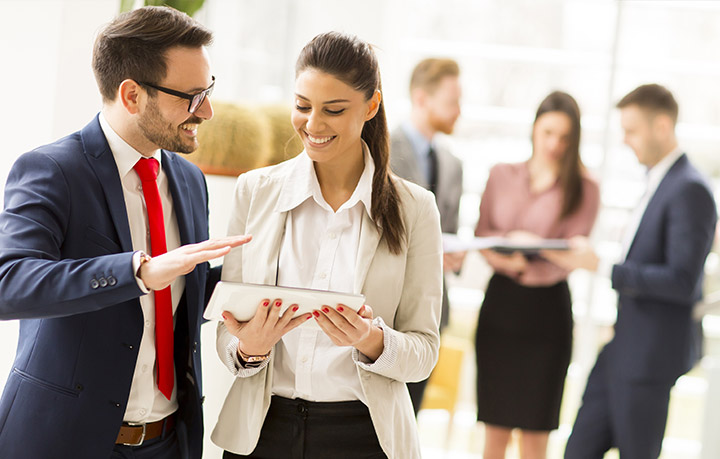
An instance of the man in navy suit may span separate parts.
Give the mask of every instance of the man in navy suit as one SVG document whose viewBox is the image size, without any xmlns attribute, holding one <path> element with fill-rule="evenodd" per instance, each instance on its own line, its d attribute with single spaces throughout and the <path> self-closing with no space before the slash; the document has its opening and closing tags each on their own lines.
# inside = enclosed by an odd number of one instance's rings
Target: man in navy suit
<svg viewBox="0 0 720 459">
<path fill-rule="evenodd" d="M 201 458 L 203 433 L 200 356 L 200 326 L 211 274 L 208 262 L 250 239 L 243 237 L 208 240 L 207 186 L 200 170 L 171 151 L 189 153 L 197 148 L 197 126 L 214 115 L 209 97 L 213 83 L 206 48 L 213 34 L 183 13 L 167 8 L 147 7 L 119 16 L 98 34 L 93 53 L 93 68 L 103 100 L 102 112 L 79 132 L 20 156 L 13 167 L 6 183 L 5 206 L 0 216 L 0 319 L 20 319 L 20 334 L 16 357 L 0 401 L 0 456 L 7 458 L 57 459 L 140 458 Z M 138 163 L 155 165 L 151 181 L 141 181 Z M 155 311 L 160 291 L 167 291 L 165 315 Z M 156 368 L 160 360 L 168 371 L 160 388 Z M 166 325 L 156 336 L 156 317 Z"/>
<path fill-rule="evenodd" d="M 675 135 L 678 106 L 672 94 L 662 86 L 650 84 L 638 87 L 618 103 L 626 144 L 633 149 L 640 163 L 648 167 L 646 192 L 631 218 L 623 247 L 623 260 L 612 267 L 612 286 L 618 293 L 618 311 L 614 337 L 602 350 L 589 377 L 581 406 L 565 451 L 565 459 L 600 458 L 612 447 L 618 447 L 621 459 L 657 458 L 661 451 L 671 389 L 677 379 L 691 368 L 700 356 L 696 337 L 697 327 L 692 314 L 693 306 L 701 299 L 704 262 L 712 244 L 717 217 L 712 191 L 702 176 L 678 147 Z M 586 240 L 574 240 L 575 250 L 565 254 L 549 252 L 543 255 L 569 268 L 580 267 L 596 270 L 598 261 Z"/>
</svg>

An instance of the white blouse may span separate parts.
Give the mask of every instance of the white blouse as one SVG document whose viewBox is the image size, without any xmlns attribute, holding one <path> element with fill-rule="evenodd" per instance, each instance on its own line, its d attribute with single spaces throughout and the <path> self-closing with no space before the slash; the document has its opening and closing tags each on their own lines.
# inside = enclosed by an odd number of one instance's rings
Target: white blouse
<svg viewBox="0 0 720 459">
<path fill-rule="evenodd" d="M 280 251 L 277 284 L 281 286 L 308 288 L 353 293 L 353 285 L 363 212 L 370 214 L 374 166 L 368 150 L 364 148 L 365 168 L 351 197 L 335 212 L 323 198 L 312 161 L 306 154 L 302 154 L 291 177 L 280 196 L 278 210 L 289 211 Z M 355 362 L 352 358 L 352 347 L 338 347 L 312 320 L 287 333 L 275 348 L 272 393 L 288 398 L 301 398 L 312 401 L 330 401 L 365 400 Z"/>
</svg>

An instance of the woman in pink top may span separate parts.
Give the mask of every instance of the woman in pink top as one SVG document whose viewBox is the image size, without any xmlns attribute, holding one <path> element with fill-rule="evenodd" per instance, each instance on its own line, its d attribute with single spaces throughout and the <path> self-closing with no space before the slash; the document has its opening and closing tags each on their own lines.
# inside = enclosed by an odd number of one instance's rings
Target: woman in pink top
<svg viewBox="0 0 720 459">
<path fill-rule="evenodd" d="M 484 459 L 503 458 L 513 428 L 521 429 L 521 450 L 523 458 L 545 458 L 549 431 L 557 428 L 565 377 L 570 360 L 573 322 L 567 278 L 569 272 L 539 257 L 518 252 L 509 254 L 486 250 L 481 252 L 495 272 L 487 287 L 479 318 L 476 339 L 478 374 L 478 420 L 486 424 Z M 599 187 L 586 173 L 579 155 L 580 131 L 580 113 L 576 101 L 564 92 L 553 92 L 543 100 L 536 114 L 532 132 L 533 153 L 529 161 L 516 164 L 498 164 L 491 169 L 480 207 L 480 215 L 476 230 L 476 236 L 502 236 L 522 242 L 551 238 L 566 238 L 590 233 L 599 208 Z"/>
</svg>

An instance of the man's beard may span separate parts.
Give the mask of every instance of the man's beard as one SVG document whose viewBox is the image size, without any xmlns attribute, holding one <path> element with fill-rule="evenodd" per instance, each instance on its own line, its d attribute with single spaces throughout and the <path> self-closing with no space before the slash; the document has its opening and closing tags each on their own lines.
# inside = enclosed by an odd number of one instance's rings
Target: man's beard
<svg viewBox="0 0 720 459">
<path fill-rule="evenodd" d="M 143 134 L 149 141 L 163 149 L 170 151 L 181 153 L 191 153 L 197 149 L 198 145 L 196 141 L 191 144 L 184 140 L 181 132 L 179 126 L 174 126 L 163 117 L 158 108 L 156 102 L 151 100 L 148 104 L 146 110 L 141 116 L 139 122 L 139 126 Z M 192 115 L 187 120 L 179 124 L 192 123 L 202 124 L 202 119 Z"/>
<path fill-rule="evenodd" d="M 448 135 L 452 134 L 454 129 L 455 121 L 450 121 L 431 115 L 429 120 L 432 128 L 437 132 L 440 132 Z"/>
</svg>

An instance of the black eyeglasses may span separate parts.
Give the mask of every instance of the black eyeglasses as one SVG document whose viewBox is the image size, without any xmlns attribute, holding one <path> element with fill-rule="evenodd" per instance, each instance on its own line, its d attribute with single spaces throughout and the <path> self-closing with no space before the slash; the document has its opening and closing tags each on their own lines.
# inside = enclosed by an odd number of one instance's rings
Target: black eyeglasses
<svg viewBox="0 0 720 459">
<path fill-rule="evenodd" d="M 212 76 L 212 82 L 209 87 L 196 94 L 190 94 L 144 82 L 137 82 L 141 85 L 147 86 L 168 94 L 189 100 L 188 112 L 193 115 L 204 101 L 206 97 L 209 97 L 212 93 L 216 77 Z"/>
</svg>

